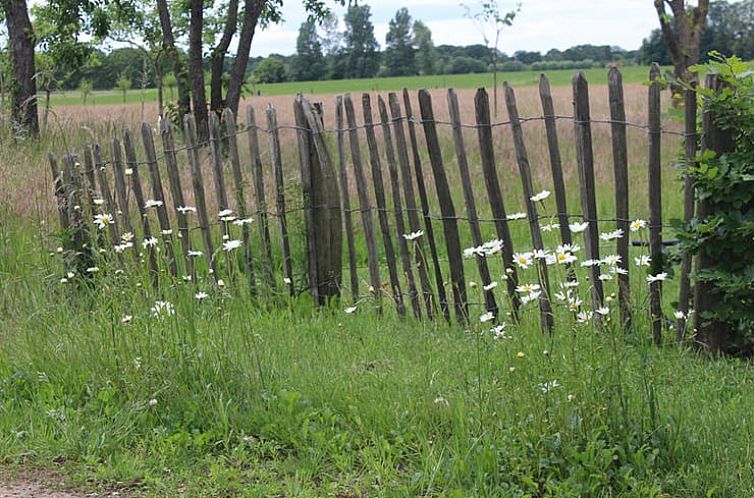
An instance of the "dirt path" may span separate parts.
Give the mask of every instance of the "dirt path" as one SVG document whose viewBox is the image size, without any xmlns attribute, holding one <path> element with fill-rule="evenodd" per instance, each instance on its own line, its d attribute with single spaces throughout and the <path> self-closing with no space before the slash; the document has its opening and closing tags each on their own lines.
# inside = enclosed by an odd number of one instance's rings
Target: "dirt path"
<svg viewBox="0 0 754 498">
<path fill-rule="evenodd" d="M 78 498 L 86 496 L 93 498 L 98 495 L 74 495 L 66 492 L 52 491 L 35 482 L 22 480 L 8 484 L 4 483 L 0 483 L 0 498 Z"/>
</svg>

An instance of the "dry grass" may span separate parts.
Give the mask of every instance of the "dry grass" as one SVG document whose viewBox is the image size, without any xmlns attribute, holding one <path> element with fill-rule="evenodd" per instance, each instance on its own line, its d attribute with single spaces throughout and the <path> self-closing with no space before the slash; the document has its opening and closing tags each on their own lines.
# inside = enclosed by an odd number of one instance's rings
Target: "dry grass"
<svg viewBox="0 0 754 498">
<path fill-rule="evenodd" d="M 41 144 L 5 142 L 2 146 L 5 166 L 0 169 L 0 199 L 12 211 L 24 216 L 34 212 L 44 220 L 54 214 L 51 179 L 46 158 L 47 148 L 57 152 L 87 143 L 99 142 L 107 152 L 110 139 L 119 136 L 124 126 L 137 131 L 142 117 L 141 104 L 124 105 L 68 106 L 58 108 L 51 120 L 50 130 Z M 647 216 L 647 142 L 645 130 L 629 128 L 628 138 L 632 215 Z M 495 128 L 494 135 L 499 174 L 509 212 L 523 210 L 523 201 L 510 131 L 506 125 Z M 610 214 L 613 205 L 610 125 L 594 124 L 592 128 L 594 141 L 595 173 L 599 189 L 598 202 L 602 214 Z M 536 189 L 553 189 L 543 122 L 525 122 L 524 131 Z M 572 122 L 564 118 L 558 122 L 560 145 L 569 199 L 569 211 L 579 214 L 578 183 Z M 665 212 L 672 218 L 680 214 L 680 191 L 673 165 L 680 143 L 678 137 L 665 135 L 663 145 L 663 187 Z M 297 193 L 299 173 L 296 131 L 284 128 L 280 133 L 287 186 L 291 189 L 287 201 L 292 208 L 301 202 Z M 294 125 L 292 96 L 250 98 L 243 104 L 255 105 L 259 125 L 265 125 L 264 111 L 269 103 L 276 108 L 280 125 Z M 465 134 L 466 147 L 477 192 L 478 208 L 483 216 L 487 211 L 475 129 L 466 129 Z M 644 85 L 632 84 L 625 87 L 626 112 L 629 122 L 646 124 L 647 89 Z M 439 125 L 445 163 L 452 185 L 459 185 L 450 126 Z M 542 115 L 536 87 L 517 89 L 519 112 L 522 117 Z M 606 86 L 595 86 L 590 89 L 593 119 L 610 118 Z M 572 95 L 569 87 L 553 87 L 556 114 L 566 116 L 572 114 Z M 474 123 L 474 90 L 458 90 L 463 123 Z M 262 133 L 260 137 L 265 171 L 268 203 L 273 199 L 273 181 L 266 138 Z M 335 95 L 323 95 L 311 99 L 323 103 L 326 127 L 335 128 Z M 431 90 L 436 119 L 448 120 L 445 90 Z M 422 129 L 417 127 L 430 195 L 434 199 L 431 171 L 427 162 Z M 246 175 L 250 175 L 248 145 L 244 136 L 238 142 Z M 353 95 L 358 121 L 363 122 L 360 95 Z M 508 120 L 501 95 L 500 110 L 494 121 Z M 664 124 L 665 129 L 679 129 L 680 124 L 666 117 Z M 207 168 L 205 180 L 207 190 L 212 191 L 211 173 Z M 154 116 L 157 109 L 148 104 L 143 115 Z M 187 160 L 183 152 L 178 159 L 187 175 Z M 461 193 L 457 190 L 456 209 L 462 213 Z M 186 175 L 183 187 L 191 201 L 190 186 Z M 352 204 L 356 205 L 355 187 L 351 176 Z M 412 92 L 414 113 L 418 113 L 416 93 Z M 255 204 L 250 186 L 246 199 Z M 372 96 L 375 115 L 377 119 L 376 93 Z M 208 166 L 209 151 L 201 155 Z M 367 167 L 369 158 L 364 151 L 362 159 Z M 663 106 L 667 105 L 668 95 L 663 93 Z M 360 144 L 365 147 L 363 131 Z M 350 171 L 350 154 L 346 160 Z"/>
</svg>

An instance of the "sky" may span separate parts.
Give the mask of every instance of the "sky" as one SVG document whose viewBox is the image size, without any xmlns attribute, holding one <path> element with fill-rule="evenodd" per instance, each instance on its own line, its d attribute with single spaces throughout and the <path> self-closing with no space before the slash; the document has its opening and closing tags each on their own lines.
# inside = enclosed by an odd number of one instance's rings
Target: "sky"
<svg viewBox="0 0 754 498">
<path fill-rule="evenodd" d="M 638 48 L 650 31 L 659 26 L 652 0 L 520 0 L 521 9 L 512 26 L 503 32 L 499 47 L 501 51 L 511 54 L 518 50 L 539 51 L 543 53 L 552 48 L 563 50 L 575 45 L 586 44 L 619 46 L 629 50 Z M 405 6 L 414 19 L 420 19 L 432 30 L 434 44 L 468 45 L 482 42 L 481 36 L 472 21 L 464 18 L 463 0 L 362 0 L 358 3 L 370 6 L 377 40 L 383 47 L 390 20 L 398 9 Z M 252 56 L 264 56 L 274 53 L 289 55 L 294 53 L 298 27 L 307 18 L 300 0 L 287 0 L 283 8 L 284 22 L 257 33 L 252 46 Z M 512 10 L 518 1 L 498 0 L 502 11 Z M 471 7 L 478 5 L 478 0 L 464 0 Z M 342 17 L 343 8 L 332 9 Z"/>
</svg>

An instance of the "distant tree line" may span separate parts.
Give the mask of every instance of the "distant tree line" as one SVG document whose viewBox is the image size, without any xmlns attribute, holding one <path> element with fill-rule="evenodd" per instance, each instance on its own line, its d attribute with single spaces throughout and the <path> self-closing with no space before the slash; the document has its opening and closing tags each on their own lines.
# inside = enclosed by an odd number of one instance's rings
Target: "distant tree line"
<svg viewBox="0 0 754 498">
<path fill-rule="evenodd" d="M 339 18 L 328 17 L 319 25 L 313 21 L 305 21 L 299 28 L 296 54 L 289 56 L 277 54 L 252 60 L 250 65 L 255 82 L 268 83 L 287 81 L 300 81 L 418 75 L 482 73 L 490 71 L 490 49 L 482 43 L 466 46 L 434 45 L 430 28 L 420 20 L 414 20 L 406 8 L 399 9 L 390 21 L 383 51 L 375 36 L 370 7 L 366 5 L 351 5 L 346 12 L 341 31 Z M 497 53 L 498 68 L 503 71 L 566 69 L 601 67 L 611 63 L 632 64 L 637 63 L 637 51 L 626 51 L 619 47 L 587 45 L 580 45 L 562 51 L 555 49 L 546 52 L 518 51 L 510 55 L 501 52 Z"/>
</svg>

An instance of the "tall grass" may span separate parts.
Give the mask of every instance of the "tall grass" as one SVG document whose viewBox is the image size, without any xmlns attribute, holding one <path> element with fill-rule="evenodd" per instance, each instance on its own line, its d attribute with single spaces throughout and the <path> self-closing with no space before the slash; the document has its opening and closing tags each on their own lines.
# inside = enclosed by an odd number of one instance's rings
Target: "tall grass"
<svg viewBox="0 0 754 498">
<path fill-rule="evenodd" d="M 235 253 L 217 269 L 227 283 L 221 287 L 203 267 L 191 282 L 162 273 L 157 288 L 146 271 L 132 264 L 120 269 L 107 244 L 95 258 L 100 271 L 68 277 L 57 237 L 45 161 L 46 149 L 93 137 L 104 142 L 120 125 L 84 125 L 77 136 L 54 134 L 41 143 L 3 141 L 0 226 L 0 460 L 12 468 L 51 467 L 68 475 L 72 486 L 112 489 L 149 496 L 523 496 L 646 497 L 751 496 L 754 492 L 749 423 L 754 376 L 747 362 L 700 357 L 677 346 L 654 347 L 649 344 L 645 273 L 631 262 L 634 320 L 628 335 L 612 309 L 599 327 L 593 318 L 581 321 L 565 302 L 555 307 L 557 328 L 552 335 L 541 333 L 536 305 L 525 306 L 519 322 L 501 313 L 497 320 L 480 322 L 483 309 L 473 306 L 469 326 L 397 318 L 390 307 L 379 316 L 373 297 L 362 300 L 351 314 L 344 311 L 346 301 L 315 310 L 305 293 L 294 299 L 281 292 L 253 298 L 238 281 Z M 608 133 L 596 131 L 600 212 L 610 214 L 611 193 Z M 642 136 L 632 140 L 632 212 L 642 218 L 646 186 L 642 166 Z M 501 139 L 498 152 L 509 213 L 522 206 L 507 139 Z M 538 190 L 547 187 L 546 148 L 539 133 L 526 129 Z M 664 187 L 671 214 L 681 202 L 671 173 Z M 513 223 L 517 251 L 529 247 L 525 222 Z M 493 277 L 501 283 L 505 274 L 498 259 L 489 258 Z M 553 294 L 565 279 L 563 267 L 553 266 Z M 519 105 L 535 109 L 536 95 L 524 89 Z M 665 312 L 673 312 L 672 283 L 665 288 Z M 297 249 L 297 275 L 304 275 L 303 245 Z M 479 282 L 469 290 L 473 301 L 483 301 Z M 524 284 L 536 281 L 535 270 L 522 270 Z M 289 155 L 285 168 L 295 176 L 295 156 Z M 545 234 L 547 247 L 557 246 L 557 234 Z M 666 168 L 671 172 L 673 149 L 666 148 Z M 478 280 L 470 260 L 466 269 L 469 280 Z M 500 303 L 505 301 L 503 284 L 494 289 Z M 448 146 L 447 169 L 456 169 Z M 616 290 L 612 281 L 606 283 L 608 296 Z M 588 302 L 584 283 L 578 293 Z"/>
</svg>

